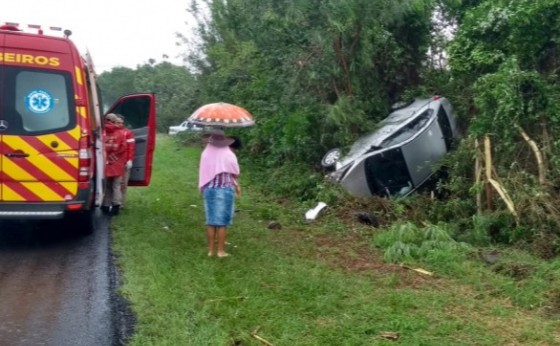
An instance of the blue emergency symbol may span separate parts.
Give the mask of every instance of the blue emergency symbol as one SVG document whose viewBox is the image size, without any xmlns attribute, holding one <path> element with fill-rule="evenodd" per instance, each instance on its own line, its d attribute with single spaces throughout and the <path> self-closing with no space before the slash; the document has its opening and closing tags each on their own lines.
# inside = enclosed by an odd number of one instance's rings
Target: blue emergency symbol
<svg viewBox="0 0 560 346">
<path fill-rule="evenodd" d="M 45 90 L 41 89 L 37 89 L 30 92 L 25 98 L 25 105 L 28 110 L 36 114 L 44 114 L 50 112 L 52 109 L 54 104 L 54 100 L 50 93 Z"/>
</svg>

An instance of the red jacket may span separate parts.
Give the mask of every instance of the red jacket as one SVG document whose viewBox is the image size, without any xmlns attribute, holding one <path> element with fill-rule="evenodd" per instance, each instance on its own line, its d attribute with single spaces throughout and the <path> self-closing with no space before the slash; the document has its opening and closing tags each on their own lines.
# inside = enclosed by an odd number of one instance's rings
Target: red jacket
<svg viewBox="0 0 560 346">
<path fill-rule="evenodd" d="M 124 130 L 113 123 L 107 122 L 104 128 L 106 136 L 105 137 L 105 148 L 107 161 L 105 167 L 105 173 L 106 177 L 116 177 L 124 175 L 125 171 L 125 166 L 127 159 L 127 145 Z"/>
<path fill-rule="evenodd" d="M 122 128 L 125 134 L 125 138 L 127 146 L 127 151 L 126 158 L 127 156 L 127 161 L 135 159 L 134 158 L 135 146 L 135 142 L 134 135 L 131 130 L 125 127 Z"/>
</svg>

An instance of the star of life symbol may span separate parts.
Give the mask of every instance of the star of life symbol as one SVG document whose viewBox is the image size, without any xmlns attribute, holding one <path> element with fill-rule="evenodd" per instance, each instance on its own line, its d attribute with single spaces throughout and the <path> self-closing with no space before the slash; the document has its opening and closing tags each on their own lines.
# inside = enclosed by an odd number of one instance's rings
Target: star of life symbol
<svg viewBox="0 0 560 346">
<path fill-rule="evenodd" d="M 53 99 L 51 95 L 46 91 L 42 89 L 32 90 L 25 99 L 26 107 L 32 112 L 38 114 L 44 114 L 48 112 L 52 109 L 53 105 Z"/>
</svg>

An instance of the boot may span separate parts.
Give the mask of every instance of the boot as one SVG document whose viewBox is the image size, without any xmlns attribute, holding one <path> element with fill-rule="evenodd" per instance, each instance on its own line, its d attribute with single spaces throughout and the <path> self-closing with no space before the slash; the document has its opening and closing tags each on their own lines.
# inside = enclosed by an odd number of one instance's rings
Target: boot
<svg viewBox="0 0 560 346">
<path fill-rule="evenodd" d="M 120 209 L 120 205 L 113 205 L 111 209 L 111 215 L 113 216 L 117 216 L 119 213 Z"/>
<path fill-rule="evenodd" d="M 100 208 L 103 213 L 105 214 L 109 214 L 110 210 L 110 207 L 108 206 L 101 206 L 101 208 Z"/>
</svg>

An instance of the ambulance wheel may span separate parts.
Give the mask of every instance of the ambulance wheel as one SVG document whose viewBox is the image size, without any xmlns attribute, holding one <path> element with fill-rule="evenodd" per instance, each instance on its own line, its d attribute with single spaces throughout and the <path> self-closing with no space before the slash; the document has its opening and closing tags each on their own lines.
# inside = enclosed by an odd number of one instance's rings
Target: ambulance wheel
<svg viewBox="0 0 560 346">
<path fill-rule="evenodd" d="M 75 213 L 69 216 L 70 221 L 72 227 L 74 231 L 81 235 L 90 235 L 95 231 L 96 227 L 96 217 L 95 208 L 91 208 L 91 209 Z"/>
</svg>

